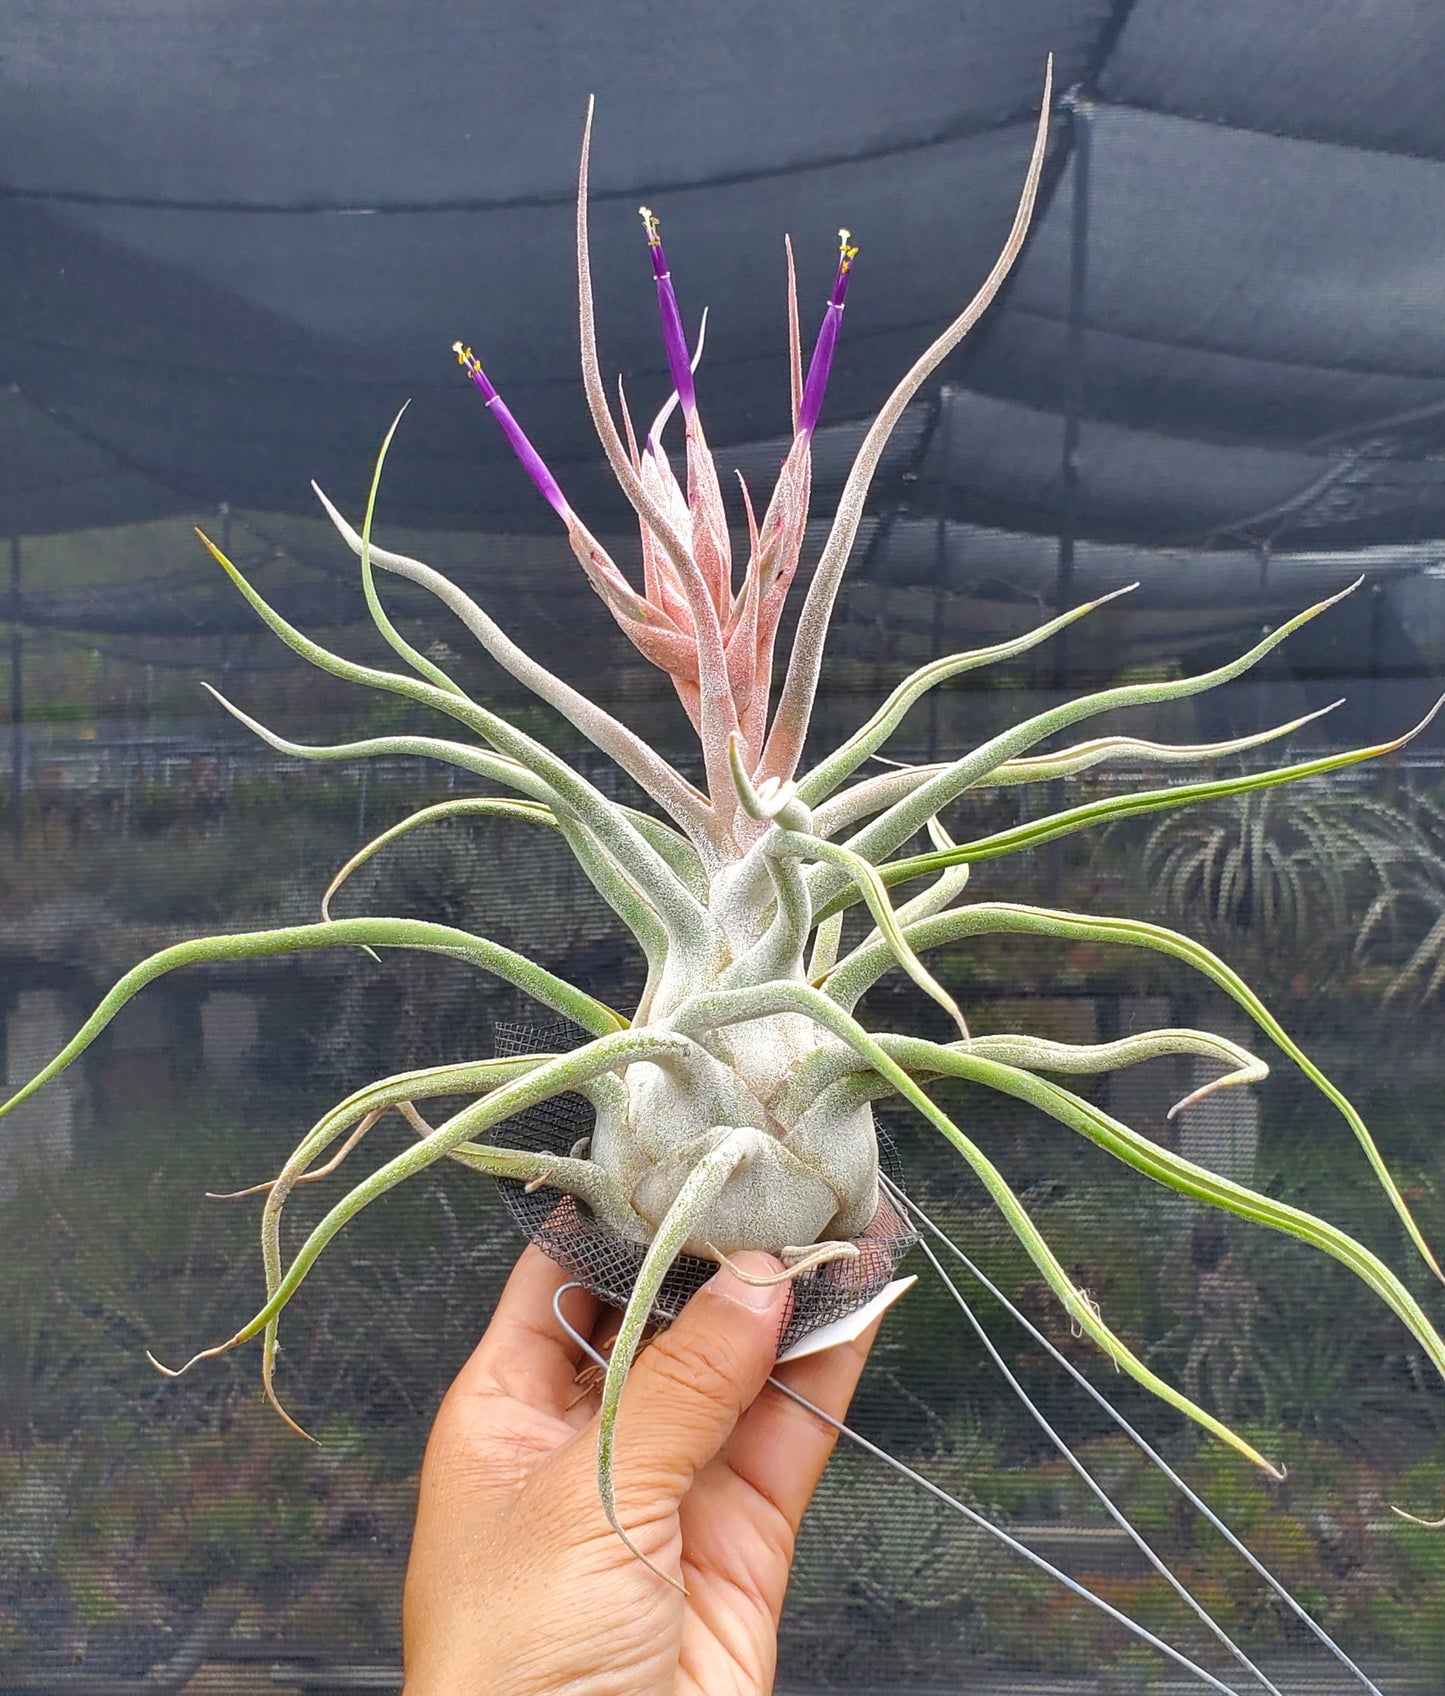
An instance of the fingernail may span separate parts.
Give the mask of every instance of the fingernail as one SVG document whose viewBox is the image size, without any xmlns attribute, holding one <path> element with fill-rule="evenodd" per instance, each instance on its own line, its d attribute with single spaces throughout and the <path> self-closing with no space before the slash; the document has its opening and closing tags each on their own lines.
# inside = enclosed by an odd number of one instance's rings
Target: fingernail
<svg viewBox="0 0 1445 1696">
<path fill-rule="evenodd" d="M 778 1305 L 780 1286 L 751 1284 L 735 1277 L 727 1267 L 722 1267 L 709 1283 L 710 1290 L 721 1298 L 749 1311 L 766 1312 Z M 746 1251 L 733 1257 L 734 1264 L 744 1271 L 757 1276 L 769 1276 L 780 1270 L 779 1264 L 770 1257 L 758 1252 Z"/>
</svg>

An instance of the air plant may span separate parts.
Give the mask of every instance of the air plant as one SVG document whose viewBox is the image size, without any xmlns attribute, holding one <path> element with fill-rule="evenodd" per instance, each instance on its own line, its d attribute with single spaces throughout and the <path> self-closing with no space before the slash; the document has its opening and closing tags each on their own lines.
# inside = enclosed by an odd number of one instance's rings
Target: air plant
<svg viewBox="0 0 1445 1696">
<path fill-rule="evenodd" d="M 656 218 L 643 211 L 674 394 L 639 441 L 624 402 L 618 427 L 596 354 L 587 227 L 588 118 L 576 207 L 582 369 L 590 410 L 613 474 L 641 523 L 641 589 L 620 569 L 571 505 L 470 348 L 457 346 L 461 364 L 562 527 L 580 567 L 630 641 L 668 675 L 700 741 L 702 781 L 696 784 L 620 721 L 533 660 L 461 589 L 421 562 L 374 546 L 372 528 L 386 436 L 360 531 L 316 490 L 353 553 L 372 620 L 407 669 L 390 671 L 340 658 L 292 627 L 209 540 L 211 554 L 267 626 L 321 671 L 434 708 L 472 739 L 393 734 L 339 746 L 299 747 L 216 698 L 275 749 L 321 761 L 415 754 L 473 774 L 503 793 L 427 806 L 366 845 L 331 884 L 318 923 L 182 942 L 127 972 L 68 1046 L 9 1105 L 22 1101 L 72 1062 L 143 985 L 186 964 L 331 947 L 416 949 L 451 956 L 496 974 L 584 1033 L 579 1046 L 474 1059 L 386 1078 L 352 1094 L 317 1121 L 265 1190 L 261 1236 L 268 1299 L 247 1323 L 197 1362 L 260 1336 L 262 1381 L 271 1400 L 279 1318 L 328 1244 L 365 1206 L 443 1158 L 540 1193 L 634 1255 L 635 1276 L 602 1385 L 597 1487 L 614 1528 L 613 1450 L 620 1391 L 670 1270 L 682 1255 L 716 1264 L 747 1248 L 776 1255 L 788 1276 L 861 1301 L 875 1286 L 854 1272 L 881 1220 L 923 1219 L 880 1172 L 872 1103 L 900 1097 L 958 1152 L 1077 1327 L 1124 1373 L 1276 1478 L 1281 1472 L 1244 1436 L 1154 1372 L 1112 1329 L 1060 1260 L 999 1168 L 924 1086 L 948 1078 L 1021 1100 L 1166 1188 L 1294 1237 L 1343 1262 L 1374 1291 L 1445 1374 L 1445 1342 L 1402 1280 L 1374 1253 L 1328 1222 L 1201 1168 L 1111 1117 L 1064 1083 L 1171 1054 L 1208 1057 L 1221 1074 L 1189 1097 L 1261 1080 L 1266 1066 L 1236 1043 L 1203 1030 L 1167 1029 L 1079 1047 L 1019 1034 L 970 1037 L 961 1009 L 923 960 L 930 948 L 1017 934 L 1149 950 L 1186 963 L 1237 1003 L 1339 1109 L 1425 1264 L 1441 1271 L 1358 1112 L 1315 1068 L 1243 980 L 1199 943 L 1150 922 L 963 897 L 973 866 L 1114 821 L 1318 776 L 1399 748 L 1406 738 L 1250 774 L 1113 796 L 973 839 L 941 819 L 989 783 L 1044 785 L 1113 758 L 1195 763 L 1287 736 L 1305 719 L 1211 747 L 1167 747 L 1117 735 L 1036 752 L 1046 740 L 1105 713 L 1186 698 L 1235 680 L 1341 597 L 1292 617 L 1237 659 L 1199 676 L 1111 688 L 1051 708 L 939 764 L 861 772 L 925 693 L 971 670 L 1025 654 L 1104 603 L 1077 605 L 1007 642 L 931 662 L 900 683 L 855 735 L 811 766 L 802 758 L 832 609 L 882 451 L 905 408 L 997 294 L 1024 244 L 1044 162 L 1050 113 L 1048 84 L 1016 217 L 1000 255 L 974 298 L 912 365 L 865 434 L 804 597 L 776 703 L 771 696 L 776 635 L 805 534 L 811 451 L 858 249 L 843 231 L 833 288 L 805 370 L 790 247 L 787 254 L 793 439 L 761 516 L 742 490 L 750 553 L 738 578 L 719 478 L 699 418 L 693 362 Z M 411 918 L 330 916 L 329 900 L 351 869 L 407 832 L 438 820 L 488 814 L 557 833 L 643 953 L 647 982 L 631 1016 L 484 935 Z M 394 627 L 376 590 L 377 569 L 425 587 L 459 618 L 489 655 L 618 765 L 652 804 L 637 809 L 608 798 L 547 747 L 475 701 Z M 288 1261 L 282 1256 L 281 1211 L 297 1184 L 332 1173 L 389 1109 L 403 1114 L 417 1135 L 330 1209 Z M 898 968 L 942 1008 L 958 1034 L 943 1042 L 869 1030 L 855 1012 L 869 986 Z M 508 1123 L 567 1093 L 591 1103 L 593 1126 L 562 1153 L 508 1146 Z M 680 482 L 663 446 L 671 414 L 681 413 L 686 468 Z M 420 1106 L 442 1096 L 470 1101 L 434 1127 Z"/>
</svg>

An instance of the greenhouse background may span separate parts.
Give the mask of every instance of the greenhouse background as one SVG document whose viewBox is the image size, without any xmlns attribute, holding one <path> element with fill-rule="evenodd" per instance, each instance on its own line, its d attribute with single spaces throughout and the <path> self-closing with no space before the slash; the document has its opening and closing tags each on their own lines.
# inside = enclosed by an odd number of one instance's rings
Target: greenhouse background
<svg viewBox="0 0 1445 1696">
<path fill-rule="evenodd" d="M 1445 18 L 1430 0 L 810 0 L 553 5 L 0 0 L 0 920 L 0 1018 L 11 1085 L 49 1059 L 121 970 L 181 937 L 310 920 L 333 870 L 376 831 L 455 786 L 452 772 L 398 760 L 318 765 L 265 748 L 201 693 L 203 679 L 297 743 L 423 728 L 409 708 L 318 677 L 265 632 L 194 539 L 199 525 L 297 625 L 353 656 L 377 654 L 353 559 L 314 502 L 309 479 L 359 516 L 380 437 L 408 400 L 381 492 L 377 537 L 450 573 L 532 652 L 649 736 L 684 770 L 694 755 L 667 686 L 620 638 L 449 351 L 470 341 L 589 524 L 630 567 L 638 544 L 592 433 L 578 378 L 572 195 L 587 95 L 595 93 L 592 248 L 604 366 L 646 417 L 669 389 L 637 206 L 659 213 L 680 291 L 710 314 L 698 388 L 719 466 L 767 488 L 789 428 L 784 233 L 792 237 L 806 319 L 825 298 L 841 224 L 861 246 L 815 461 L 808 569 L 872 410 L 983 278 L 1011 221 L 1051 51 L 1057 95 L 1036 226 L 1000 302 L 902 419 L 875 481 L 825 668 L 818 747 L 863 719 L 912 665 L 1025 631 L 1052 611 L 1137 581 L 1139 588 L 1011 667 L 964 676 L 917 708 L 887 753 L 915 760 L 966 746 L 1069 691 L 1218 665 L 1305 605 L 1361 580 L 1353 595 L 1229 689 L 1104 728 L 1205 743 L 1345 702 L 1295 735 L 1294 756 L 1394 738 L 1425 716 L 1445 673 Z M 459 964 L 334 953 L 188 970 L 152 987 L 73 1070 L 0 1127 L 0 1692 L 233 1692 L 399 1689 L 398 1601 L 423 1440 L 441 1394 L 474 1342 L 519 1243 L 490 1185 L 457 1171 L 399 1190 L 319 1266 L 291 1317 L 284 1392 L 322 1446 L 301 1445 L 262 1404 L 248 1352 L 169 1384 L 147 1366 L 228 1334 L 262 1288 L 251 1204 L 204 1199 L 266 1177 L 322 1108 L 380 1072 L 458 1058 L 537 1009 Z M 1445 1392 L 1420 1350 L 1338 1266 L 1150 1188 L 1028 1112 L 946 1090 L 1109 1319 L 1154 1365 L 1287 1458 L 1275 1487 L 1114 1376 L 1070 1327 L 985 1199 L 904 1114 L 885 1119 L 907 1182 L 1057 1345 L 1134 1418 L 1393 1696 L 1437 1691 L 1445 1653 L 1445 1541 L 1390 1514 L 1445 1512 Z M 1174 923 L 1228 957 L 1365 1114 L 1430 1237 L 1445 1242 L 1445 737 L 1436 724 L 1401 751 L 1332 780 L 1084 834 L 975 875 L 980 891 Z M 806 1523 L 785 1625 L 779 1691 L 1120 1692 L 1195 1688 L 1094 1613 L 859 1456 L 839 1455 Z M 857 1427 L 1155 1627 L 1191 1637 L 1139 1559 L 1086 1499 L 943 1297 L 925 1280 L 889 1321 L 854 1410 Z M 570 858 L 487 819 L 416 835 L 353 880 L 354 905 L 469 924 L 624 1004 L 641 966 Z M 1190 1157 L 1334 1219 L 1404 1268 L 1409 1247 L 1341 1119 L 1266 1042 L 1271 1079 L 1164 1118 L 1196 1081 L 1185 1061 L 1150 1064 L 1099 1088 L 1110 1111 Z M 1007 939 L 946 950 L 936 967 L 979 1033 L 1028 1026 L 1075 1043 L 1190 1022 L 1253 1041 L 1237 1011 L 1163 959 Z M 1248 1571 L 1175 1502 L 1025 1332 L 980 1309 L 1009 1366 L 1237 1637 L 1289 1691 L 1352 1689 Z M 407 637 L 606 786 L 615 776 L 424 598 L 398 582 L 386 596 Z M 865 1004 L 875 1022 L 933 1032 L 938 1013 L 899 975 Z M 968 803 L 976 834 L 1029 817 L 1026 790 L 997 788 Z M 1111 794 L 1117 771 L 1068 780 L 1050 806 Z M 1410 1276 L 1438 1324 L 1441 1292 Z"/>
</svg>

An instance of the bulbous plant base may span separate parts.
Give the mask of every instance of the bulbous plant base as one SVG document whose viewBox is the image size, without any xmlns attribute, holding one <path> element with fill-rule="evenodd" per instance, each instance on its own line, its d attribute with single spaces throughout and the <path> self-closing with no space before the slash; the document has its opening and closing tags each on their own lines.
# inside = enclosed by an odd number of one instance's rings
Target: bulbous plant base
<svg viewBox="0 0 1445 1696">
<path fill-rule="evenodd" d="M 584 1203 L 558 1189 L 499 1178 L 496 1183 L 507 1211 L 522 1233 L 577 1281 L 619 1311 L 627 1307 L 648 1247 L 624 1238 L 596 1218 Z M 777 1348 L 780 1354 L 819 1328 L 847 1316 L 883 1290 L 892 1280 L 918 1236 L 884 1190 L 880 1190 L 877 1209 L 866 1230 L 853 1240 L 858 1256 L 832 1260 L 792 1279 L 792 1298 Z M 493 1145 L 564 1157 L 590 1132 L 593 1109 L 582 1095 L 566 1093 L 513 1117 L 493 1133 Z M 649 1312 L 649 1324 L 661 1328 L 675 1320 L 689 1298 L 718 1271 L 715 1261 L 681 1253 L 668 1271 Z M 497 1055 L 553 1051 L 575 1044 L 577 1034 L 569 1028 L 500 1024 L 495 1029 Z M 879 1134 L 879 1169 L 901 1188 L 901 1175 L 892 1144 Z"/>
</svg>

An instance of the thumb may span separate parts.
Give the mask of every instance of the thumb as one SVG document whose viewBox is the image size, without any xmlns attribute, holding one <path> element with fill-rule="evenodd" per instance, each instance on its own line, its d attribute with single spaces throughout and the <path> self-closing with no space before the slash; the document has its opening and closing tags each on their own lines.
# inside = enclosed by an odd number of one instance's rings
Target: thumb
<svg viewBox="0 0 1445 1696">
<path fill-rule="evenodd" d="M 619 1410 L 615 1475 L 619 1494 L 638 1508 L 679 1502 L 695 1476 L 722 1448 L 741 1415 L 757 1397 L 775 1363 L 791 1297 L 788 1284 L 748 1285 L 723 1268 L 689 1301 L 678 1319 L 643 1351 L 632 1368 Z M 733 1264 L 757 1277 L 780 1271 L 779 1262 L 757 1252 L 736 1255 Z"/>
</svg>

